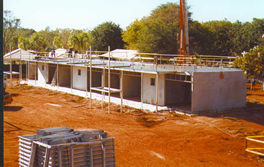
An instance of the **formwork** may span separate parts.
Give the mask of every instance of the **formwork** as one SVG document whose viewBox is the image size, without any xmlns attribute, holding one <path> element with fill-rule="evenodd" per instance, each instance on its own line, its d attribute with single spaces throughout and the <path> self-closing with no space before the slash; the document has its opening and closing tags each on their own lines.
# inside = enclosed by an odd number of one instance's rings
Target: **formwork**
<svg viewBox="0 0 264 167">
<path fill-rule="evenodd" d="M 22 167 L 85 167 L 89 166 L 94 167 L 100 166 L 101 167 L 115 167 L 115 161 L 114 138 L 107 137 L 107 133 L 101 130 L 74 131 L 71 129 L 64 127 L 59 127 L 55 128 L 41 129 L 37 131 L 37 134 L 33 135 L 19 136 L 19 166 Z"/>
</svg>

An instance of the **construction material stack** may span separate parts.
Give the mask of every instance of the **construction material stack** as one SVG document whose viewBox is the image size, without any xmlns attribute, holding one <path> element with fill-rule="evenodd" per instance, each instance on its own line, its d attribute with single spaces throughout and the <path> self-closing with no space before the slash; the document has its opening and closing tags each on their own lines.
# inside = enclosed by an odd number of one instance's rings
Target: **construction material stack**
<svg viewBox="0 0 264 167">
<path fill-rule="evenodd" d="M 37 130 L 36 135 L 19 136 L 19 166 L 22 167 L 85 167 L 89 166 L 96 167 L 94 166 L 107 167 L 115 167 L 115 160 L 114 139 L 110 137 L 107 137 L 107 133 L 102 130 L 94 130 L 94 129 L 83 131 L 75 131 L 72 129 L 65 127 L 57 127 L 55 128 L 41 129 Z"/>
</svg>

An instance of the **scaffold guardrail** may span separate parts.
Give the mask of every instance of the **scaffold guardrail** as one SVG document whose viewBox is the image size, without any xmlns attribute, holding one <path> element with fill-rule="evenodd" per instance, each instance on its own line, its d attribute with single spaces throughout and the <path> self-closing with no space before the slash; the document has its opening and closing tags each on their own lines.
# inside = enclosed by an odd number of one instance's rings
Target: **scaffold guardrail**
<svg viewBox="0 0 264 167">
<path fill-rule="evenodd" d="M 246 144 L 245 151 L 248 152 L 261 156 L 263 156 L 264 158 L 264 136 L 248 136 L 244 139 L 246 139 Z M 252 142 L 256 143 L 260 144 L 258 143 L 262 144 L 262 147 L 248 147 L 249 141 Z"/>
</svg>

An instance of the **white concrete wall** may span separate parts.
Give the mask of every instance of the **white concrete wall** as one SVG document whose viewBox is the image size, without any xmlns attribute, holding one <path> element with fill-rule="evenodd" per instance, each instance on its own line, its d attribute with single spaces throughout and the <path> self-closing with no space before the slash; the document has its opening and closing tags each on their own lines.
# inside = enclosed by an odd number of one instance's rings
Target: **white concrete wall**
<svg viewBox="0 0 264 167">
<path fill-rule="evenodd" d="M 154 87 L 153 85 L 152 87 L 151 82 L 151 78 L 155 78 L 155 82 L 156 80 L 156 75 L 152 74 L 143 74 L 142 81 L 142 101 L 143 102 L 145 103 L 156 104 L 156 82 Z M 158 89 L 158 105 L 165 105 L 165 75 L 163 74 L 159 74 Z"/>
<path fill-rule="evenodd" d="M 82 90 L 86 90 L 87 86 L 87 71 L 85 67 L 73 67 L 73 88 Z M 81 75 L 78 75 L 78 70 L 81 70 Z"/>
<path fill-rule="evenodd" d="M 222 111 L 226 109 L 238 108 L 246 106 L 246 83 L 245 78 L 242 72 L 221 72 L 223 73 L 217 72 L 195 72 L 193 75 L 193 81 L 192 104 L 192 112 L 207 111 Z"/>
<path fill-rule="evenodd" d="M 38 81 L 39 83 L 43 83 L 44 84 L 48 82 L 48 64 L 44 63 L 38 63 Z"/>
</svg>

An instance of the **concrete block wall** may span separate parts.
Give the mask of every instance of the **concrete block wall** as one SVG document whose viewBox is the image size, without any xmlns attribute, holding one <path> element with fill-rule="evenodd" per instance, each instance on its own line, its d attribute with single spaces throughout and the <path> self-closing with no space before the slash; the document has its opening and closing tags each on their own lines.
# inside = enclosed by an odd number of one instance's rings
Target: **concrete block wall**
<svg viewBox="0 0 264 167">
<path fill-rule="evenodd" d="M 47 83 L 49 79 L 48 78 L 48 73 L 49 69 L 48 68 L 48 64 L 46 63 L 38 63 L 38 82 L 43 84 Z"/>
<path fill-rule="evenodd" d="M 37 80 L 37 72 L 38 74 L 37 69 L 37 64 L 35 63 L 29 63 L 29 77 L 28 75 L 29 79 L 34 80 L 36 78 Z"/>
<path fill-rule="evenodd" d="M 140 99 L 141 93 L 141 76 L 134 76 L 124 75 L 123 78 L 123 96 L 124 98 L 135 97 L 139 97 Z"/>
<path fill-rule="evenodd" d="M 73 75 L 72 80 L 73 78 L 72 84 L 73 82 L 73 88 L 76 89 L 82 90 L 86 90 L 88 85 L 87 82 L 87 69 L 84 67 L 80 67 L 77 66 L 73 67 L 73 73 L 72 73 Z"/>
<path fill-rule="evenodd" d="M 70 66 L 61 65 L 57 66 L 59 67 L 58 70 L 59 71 L 58 76 L 58 85 L 61 86 L 70 87 L 71 85 L 71 71 Z"/>
<path fill-rule="evenodd" d="M 110 73 L 110 87 L 113 88 L 120 89 L 120 74 L 115 74 L 111 73 L 112 71 Z M 108 71 L 106 71 L 105 74 L 105 87 L 108 87 Z"/>
<path fill-rule="evenodd" d="M 190 106 L 191 104 L 191 84 L 189 83 L 180 82 L 168 80 L 166 80 L 165 83 L 166 102 L 166 105 L 173 105 L 182 106 L 186 105 Z"/>
<path fill-rule="evenodd" d="M 94 71 L 92 69 L 92 87 L 101 87 L 102 83 L 102 72 Z M 87 79 L 88 83 L 89 88 L 90 86 L 90 81 L 89 83 L 90 78 L 89 71 L 88 72 L 88 81 Z"/>
<path fill-rule="evenodd" d="M 142 79 L 142 98 L 142 102 L 146 103 L 155 104 L 156 104 L 156 75 L 154 74 L 143 74 L 141 79 Z M 158 85 L 158 105 L 165 105 L 165 75 L 163 74 L 159 74 Z M 155 80 L 155 85 L 151 85 L 151 78 L 154 78 Z"/>
<path fill-rule="evenodd" d="M 246 83 L 245 78 L 242 71 L 238 71 L 236 72 L 194 72 L 193 75 L 192 103 L 192 112 L 207 111 L 222 111 L 228 109 L 244 107 L 246 104 Z"/>
</svg>

